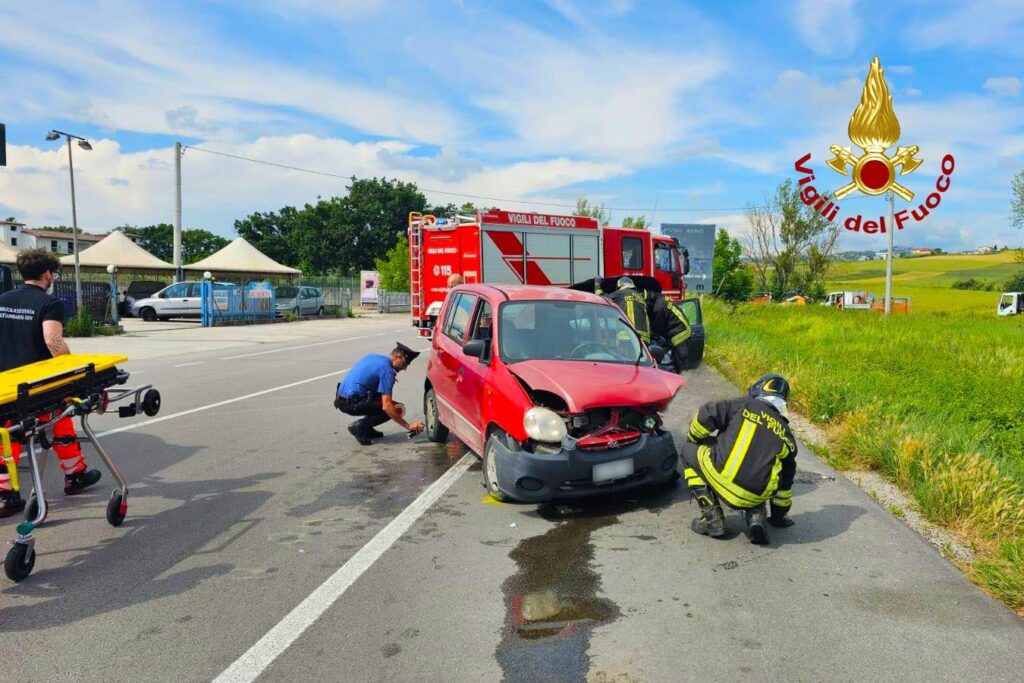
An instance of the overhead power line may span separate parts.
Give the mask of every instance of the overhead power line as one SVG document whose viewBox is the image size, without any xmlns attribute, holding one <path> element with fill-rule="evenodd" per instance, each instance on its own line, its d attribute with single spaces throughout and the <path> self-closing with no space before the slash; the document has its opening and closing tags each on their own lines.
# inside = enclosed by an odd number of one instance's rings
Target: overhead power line
<svg viewBox="0 0 1024 683">
<path fill-rule="evenodd" d="M 305 168 L 198 147 L 183 145 L 183 148 L 258 164 L 321 176 L 348 180 L 356 176 L 352 174 L 347 175 Z M 419 187 L 420 191 L 461 198 L 481 200 L 491 202 L 525 204 L 539 206 L 576 209 L 576 204 L 544 202 L 478 195 L 440 190 L 423 187 Z M 747 207 L 690 208 L 678 207 L 614 207 L 604 206 L 607 211 L 630 212 L 679 212 L 716 213 L 732 211 L 745 211 Z"/>
</svg>

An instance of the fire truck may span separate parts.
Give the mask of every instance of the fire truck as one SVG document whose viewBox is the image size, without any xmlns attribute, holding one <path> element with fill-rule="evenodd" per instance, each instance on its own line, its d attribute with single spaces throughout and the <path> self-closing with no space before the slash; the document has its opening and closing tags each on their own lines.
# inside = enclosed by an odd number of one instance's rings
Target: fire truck
<svg viewBox="0 0 1024 683">
<path fill-rule="evenodd" d="M 413 212 L 409 218 L 411 305 L 414 325 L 425 338 L 430 335 L 446 294 L 448 277 L 457 272 L 468 282 L 567 286 L 597 277 L 617 277 L 623 275 L 644 275 L 656 278 L 664 294 L 674 300 L 682 300 L 685 295 L 684 275 L 689 271 L 688 252 L 672 237 L 652 234 L 648 231 L 600 226 L 597 220 L 587 217 L 486 210 L 472 216 L 458 215 L 453 218 L 440 218 Z"/>
</svg>

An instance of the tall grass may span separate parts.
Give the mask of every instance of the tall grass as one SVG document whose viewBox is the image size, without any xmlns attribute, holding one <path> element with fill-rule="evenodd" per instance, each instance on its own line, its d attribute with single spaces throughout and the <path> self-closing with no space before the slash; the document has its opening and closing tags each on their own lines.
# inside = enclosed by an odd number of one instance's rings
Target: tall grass
<svg viewBox="0 0 1024 683">
<path fill-rule="evenodd" d="M 918 314 L 885 318 L 875 313 L 810 307 L 745 306 L 733 311 L 712 301 L 706 307 L 709 361 L 742 386 L 766 370 L 784 372 L 793 384 L 792 407 L 828 429 L 832 438 L 830 457 L 838 467 L 876 469 L 910 492 L 927 518 L 949 528 L 973 545 L 980 555 L 970 575 L 1016 610 L 1024 611 L 1024 320 L 975 315 Z"/>
</svg>

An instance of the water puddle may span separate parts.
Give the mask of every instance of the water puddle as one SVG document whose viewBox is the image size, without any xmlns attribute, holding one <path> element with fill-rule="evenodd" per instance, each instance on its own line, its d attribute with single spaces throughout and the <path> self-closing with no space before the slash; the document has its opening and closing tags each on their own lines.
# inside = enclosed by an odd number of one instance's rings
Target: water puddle
<svg viewBox="0 0 1024 683">
<path fill-rule="evenodd" d="M 578 518 L 561 521 L 544 534 L 523 540 L 508 554 L 517 564 L 518 572 L 506 580 L 502 586 L 506 607 L 506 617 L 501 640 L 496 651 L 496 657 L 504 673 L 503 681 L 584 681 L 589 667 L 588 650 L 592 631 L 597 625 L 614 621 L 621 613 L 612 601 L 598 595 L 601 589 L 601 579 L 592 567 L 594 550 L 591 538 L 594 531 L 618 523 L 618 516 L 609 515 Z"/>
</svg>

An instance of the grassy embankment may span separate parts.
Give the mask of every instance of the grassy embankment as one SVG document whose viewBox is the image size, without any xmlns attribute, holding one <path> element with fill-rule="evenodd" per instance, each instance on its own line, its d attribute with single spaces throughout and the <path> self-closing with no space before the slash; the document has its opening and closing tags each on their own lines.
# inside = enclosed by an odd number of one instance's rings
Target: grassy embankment
<svg viewBox="0 0 1024 683">
<path fill-rule="evenodd" d="M 1007 279 L 1020 270 L 1020 265 L 1014 262 L 1014 251 L 988 255 L 958 255 L 894 259 L 894 296 L 910 296 L 913 312 L 974 312 L 992 316 L 995 312 L 1003 284 Z M 885 261 L 876 260 L 863 262 L 839 262 L 833 269 L 827 291 L 852 290 L 867 290 L 881 299 L 885 291 Z M 953 282 L 973 278 L 983 282 L 995 284 L 996 291 L 969 291 L 952 289 Z"/>
<path fill-rule="evenodd" d="M 976 561 L 965 569 L 974 580 L 1024 616 L 1024 319 L 995 317 L 997 293 L 944 291 L 928 278 L 918 277 L 918 290 L 930 295 L 928 302 L 944 301 L 944 293 L 979 295 L 985 305 L 973 301 L 957 314 L 924 312 L 915 297 L 913 315 L 885 317 L 867 311 L 842 311 L 819 307 L 743 306 L 733 312 L 715 301 L 707 303 L 708 361 L 743 386 L 765 371 L 781 371 L 792 380 L 794 409 L 824 427 L 831 437 L 827 458 L 841 469 L 876 469 L 910 492 L 927 518 L 951 530 L 976 550 Z M 932 278 L 962 279 L 946 268 Z M 918 259 L 908 271 L 921 273 L 927 259 Z M 907 288 L 899 286 L 894 294 L 905 294 Z"/>
</svg>

